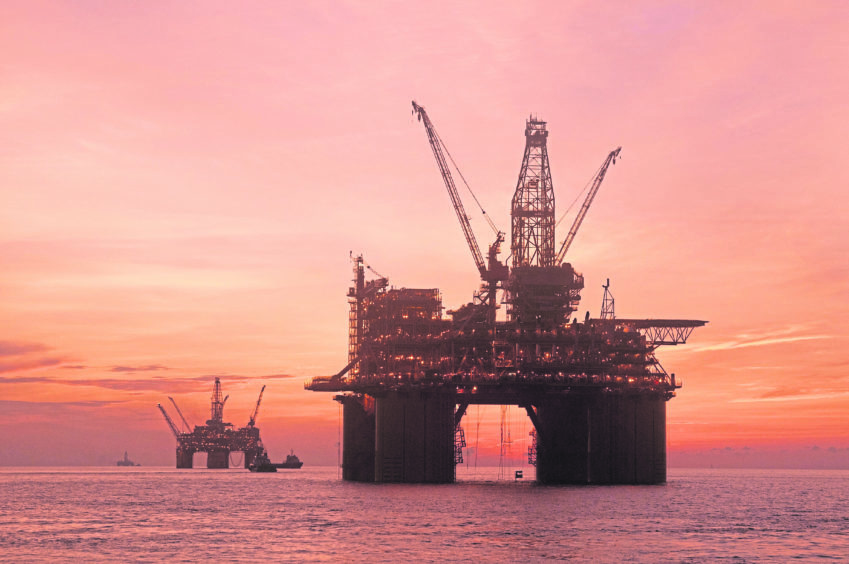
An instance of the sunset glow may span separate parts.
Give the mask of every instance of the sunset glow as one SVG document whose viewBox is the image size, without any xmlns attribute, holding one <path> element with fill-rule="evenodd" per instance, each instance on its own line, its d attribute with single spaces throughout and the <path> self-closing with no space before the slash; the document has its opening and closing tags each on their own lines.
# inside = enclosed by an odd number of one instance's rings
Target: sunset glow
<svg viewBox="0 0 849 564">
<path fill-rule="evenodd" d="M 113 464 L 125 450 L 145 465 L 173 465 L 173 438 L 155 405 L 172 396 L 194 424 L 208 419 L 212 380 L 219 375 L 229 399 L 224 419 L 244 426 L 263 384 L 267 384 L 258 425 L 275 459 L 293 449 L 310 464 L 336 464 L 340 407 L 328 395 L 303 390 L 307 377 L 337 373 L 347 362 L 347 300 L 353 250 L 397 287 L 439 288 L 448 310 L 469 301 L 480 283 L 420 124 L 410 114 L 410 99 L 425 105 L 446 144 L 495 225 L 509 233 L 510 200 L 522 158 L 524 121 L 531 112 L 548 122 L 548 144 L 559 217 L 581 191 L 610 150 L 623 147 L 569 252 L 569 260 L 587 280 L 579 313 L 597 316 L 608 277 L 620 317 L 709 320 L 684 346 L 660 348 L 658 357 L 685 385 L 667 405 L 669 460 L 673 464 L 731 463 L 793 465 L 793 453 L 806 452 L 816 464 L 849 467 L 849 172 L 844 155 L 849 114 L 849 3 L 647 3 L 640 7 L 576 2 L 486 4 L 308 3 L 68 3 L 10 2 L 0 8 L 0 466 Z M 483 409 L 480 451 L 497 459 L 498 408 Z M 490 239 L 484 218 L 466 203 L 480 241 Z M 561 241 L 577 209 L 573 207 L 557 231 Z M 515 436 L 531 427 L 516 418 Z M 468 412 L 466 438 L 478 415 Z"/>
</svg>

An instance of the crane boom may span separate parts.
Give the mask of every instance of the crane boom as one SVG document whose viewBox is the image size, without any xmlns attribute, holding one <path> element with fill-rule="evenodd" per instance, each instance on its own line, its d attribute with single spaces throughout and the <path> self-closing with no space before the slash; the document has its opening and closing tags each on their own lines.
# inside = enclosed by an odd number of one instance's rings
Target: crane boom
<svg viewBox="0 0 849 564">
<path fill-rule="evenodd" d="M 259 410 L 264 391 L 267 386 L 263 385 L 257 402 L 254 410 L 250 417 L 248 424 L 249 427 L 254 427 L 256 419 L 258 415 Z"/>
<path fill-rule="evenodd" d="M 478 270 L 482 276 L 486 273 L 486 266 L 481 252 L 473 232 L 467 215 L 455 185 L 442 149 L 442 144 L 424 108 L 412 101 L 413 112 L 417 114 L 418 119 L 424 123 L 430 144 L 462 229 Z"/>
<path fill-rule="evenodd" d="M 571 245 L 580 226 L 603 180 L 609 165 L 614 163 L 621 150 L 621 146 L 615 150 L 610 152 L 597 174 L 581 208 L 578 213 L 566 238 L 562 244 L 555 261 L 555 264 L 562 264 L 566 253 Z"/>
<path fill-rule="evenodd" d="M 165 418 L 175 437 L 175 438 L 179 438 L 180 433 L 176 426 L 170 417 L 162 406 L 158 402 L 157 406 L 162 413 Z"/>
<path fill-rule="evenodd" d="M 169 396 L 168 398 L 171 402 L 175 408 L 177 412 L 185 426 L 186 430 L 190 432 L 191 430 L 191 426 L 186 419 L 178 406 L 173 398 Z"/>
</svg>

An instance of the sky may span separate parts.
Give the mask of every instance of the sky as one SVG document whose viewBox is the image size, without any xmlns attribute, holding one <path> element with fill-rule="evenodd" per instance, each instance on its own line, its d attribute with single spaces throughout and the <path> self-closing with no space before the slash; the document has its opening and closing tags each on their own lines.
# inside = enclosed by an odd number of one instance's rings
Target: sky
<svg viewBox="0 0 849 564">
<path fill-rule="evenodd" d="M 849 4 L 842 2 L 469 2 L 11 2 L 0 3 L 0 466 L 113 464 L 124 452 L 145 465 L 174 465 L 173 437 L 155 405 L 173 397 L 193 424 L 207 420 L 213 378 L 220 375 L 228 400 L 224 419 L 244 426 L 263 384 L 267 386 L 257 425 L 274 460 L 293 449 L 310 464 L 336 464 L 341 414 L 331 395 L 304 391 L 306 378 L 338 372 L 347 362 L 347 299 L 353 251 L 398 287 L 439 287 L 448 309 L 469 302 L 479 280 L 420 123 L 411 115 L 411 99 L 423 106 L 495 225 L 509 232 L 509 206 L 524 151 L 524 122 L 531 113 L 548 122 L 551 166 L 559 217 L 579 194 L 611 149 L 623 146 L 567 256 L 587 282 L 580 311 L 597 315 L 607 277 L 621 317 L 707 319 L 686 345 L 661 348 L 657 357 L 685 385 L 668 405 L 669 464 L 849 466 L 849 176 L 845 155 L 849 126 Z M 482 421 L 479 452 L 498 453 L 498 407 L 467 415 L 468 427 Z M 480 245 L 488 244 L 491 233 L 464 193 Z M 557 233 L 561 241 L 576 211 L 572 208 Z"/>
</svg>

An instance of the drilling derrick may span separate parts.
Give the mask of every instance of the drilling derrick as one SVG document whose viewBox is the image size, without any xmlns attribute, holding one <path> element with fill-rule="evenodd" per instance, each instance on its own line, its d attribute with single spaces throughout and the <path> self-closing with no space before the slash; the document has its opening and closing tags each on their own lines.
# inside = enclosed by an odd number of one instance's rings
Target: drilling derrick
<svg viewBox="0 0 849 564">
<path fill-rule="evenodd" d="M 599 169 L 586 198 L 559 252 L 555 254 L 555 200 L 548 159 L 546 123 L 533 117 L 526 121 L 524 155 L 511 207 L 511 267 L 497 259 L 505 235 L 494 226 L 463 176 L 459 174 L 496 236 L 486 255 L 481 253 L 449 167 L 454 162 L 423 107 L 413 102 L 413 111 L 424 126 L 436 162 L 482 283 L 472 301 L 442 315 L 442 298 L 438 289 L 389 288 L 387 278 L 366 281 L 363 257 L 354 258 L 354 285 L 348 292 L 350 306 L 348 364 L 334 376 L 315 377 L 304 386 L 313 391 L 341 392 L 334 398 L 344 406 L 343 476 L 344 480 L 387 482 L 453 482 L 455 465 L 462 457 L 464 435 L 460 422 L 471 404 L 517 405 L 525 410 L 534 426 L 532 454 L 538 482 L 580 484 L 655 484 L 666 480 L 666 404 L 681 385 L 663 369 L 655 355 L 657 347 L 684 344 L 694 329 L 708 322 L 695 320 L 617 318 L 607 281 L 600 319 L 569 320 L 580 302 L 584 279 L 564 258 L 609 168 L 619 155 L 619 148 L 609 153 Z M 496 318 L 499 303 L 507 303 L 507 319 Z"/>
<path fill-rule="evenodd" d="M 209 421 L 207 421 L 207 425 L 223 425 L 223 413 L 224 399 L 222 399 L 222 395 L 220 379 L 216 376 L 211 399 L 211 417 Z"/>
<path fill-rule="evenodd" d="M 551 329 L 565 322 L 577 307 L 584 279 L 573 270 L 570 264 L 558 265 L 555 254 L 555 201 L 548 158 L 546 122 L 531 117 L 526 123 L 525 135 L 526 144 L 518 180 L 512 201 L 512 243 L 513 267 L 507 284 L 508 294 L 508 313 L 512 320 L 527 328 Z"/>
<path fill-rule="evenodd" d="M 512 201 L 512 242 L 511 247 L 514 267 L 529 266 L 549 267 L 554 265 L 555 253 L 555 200 L 548 159 L 546 122 L 531 117 L 526 123 L 525 135 L 526 141 L 524 154 L 517 184 Z"/>
</svg>

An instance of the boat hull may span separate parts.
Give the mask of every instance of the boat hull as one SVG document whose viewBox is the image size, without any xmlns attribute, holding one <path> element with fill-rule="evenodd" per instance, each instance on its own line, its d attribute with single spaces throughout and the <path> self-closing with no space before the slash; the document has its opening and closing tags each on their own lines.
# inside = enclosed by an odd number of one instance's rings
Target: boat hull
<svg viewBox="0 0 849 564">
<path fill-rule="evenodd" d="M 298 469 L 302 467 L 303 466 L 303 462 L 299 462 L 297 463 L 284 463 L 274 464 L 275 468 L 288 469 Z"/>
<path fill-rule="evenodd" d="M 249 472 L 277 472 L 277 469 L 275 465 L 267 464 L 261 465 L 253 465 L 249 466 Z"/>
</svg>

